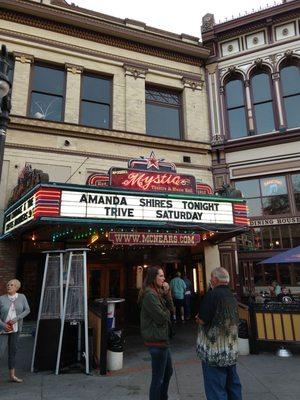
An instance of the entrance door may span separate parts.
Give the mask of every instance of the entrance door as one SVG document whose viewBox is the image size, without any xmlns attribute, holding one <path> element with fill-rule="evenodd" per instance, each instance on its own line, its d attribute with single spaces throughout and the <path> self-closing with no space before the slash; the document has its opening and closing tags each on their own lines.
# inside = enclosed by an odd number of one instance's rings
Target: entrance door
<svg viewBox="0 0 300 400">
<path fill-rule="evenodd" d="M 243 294 L 246 295 L 252 293 L 254 286 L 253 267 L 253 262 L 251 261 L 242 261 L 240 265 L 241 265 L 242 278 Z"/>
<path fill-rule="evenodd" d="M 89 299 L 105 298 L 112 297 L 117 298 L 124 297 L 125 291 L 125 278 L 124 269 L 122 265 L 114 264 L 89 264 L 88 267 L 88 291 Z"/>
</svg>

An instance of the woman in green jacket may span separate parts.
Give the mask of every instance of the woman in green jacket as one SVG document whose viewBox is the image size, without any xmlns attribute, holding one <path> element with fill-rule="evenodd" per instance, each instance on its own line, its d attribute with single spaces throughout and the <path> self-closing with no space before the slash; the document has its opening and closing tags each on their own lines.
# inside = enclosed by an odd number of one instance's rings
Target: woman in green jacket
<svg viewBox="0 0 300 400">
<path fill-rule="evenodd" d="M 173 372 L 172 364 L 169 346 L 169 342 L 172 332 L 172 327 L 170 317 L 170 313 L 174 308 L 170 291 L 169 286 L 165 281 L 164 272 L 160 267 L 151 267 L 147 269 L 147 273 L 139 296 L 139 300 L 141 308 L 141 332 L 142 336 L 151 356 L 152 366 L 152 378 L 150 387 L 149 400 L 168 400 L 168 390 L 169 382 Z"/>
</svg>

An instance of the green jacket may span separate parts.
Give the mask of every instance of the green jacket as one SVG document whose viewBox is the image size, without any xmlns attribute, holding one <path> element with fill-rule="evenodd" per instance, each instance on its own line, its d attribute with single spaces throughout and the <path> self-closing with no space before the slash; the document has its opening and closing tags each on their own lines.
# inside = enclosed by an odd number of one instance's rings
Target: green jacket
<svg viewBox="0 0 300 400">
<path fill-rule="evenodd" d="M 145 342 L 166 342 L 167 345 L 172 334 L 172 327 L 170 317 L 170 310 L 173 308 L 172 299 L 165 296 L 159 296 L 154 290 L 150 288 L 146 288 L 140 302 L 141 310 L 140 320 L 141 326 L 141 334 Z"/>
</svg>

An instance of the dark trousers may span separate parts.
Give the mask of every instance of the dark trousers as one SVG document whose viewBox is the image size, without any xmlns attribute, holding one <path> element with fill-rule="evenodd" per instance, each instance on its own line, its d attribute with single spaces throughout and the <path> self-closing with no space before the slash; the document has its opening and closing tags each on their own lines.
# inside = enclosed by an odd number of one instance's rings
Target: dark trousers
<svg viewBox="0 0 300 400">
<path fill-rule="evenodd" d="M 191 315 L 191 295 L 185 295 L 184 302 L 184 311 L 185 319 L 190 319 Z"/>
<path fill-rule="evenodd" d="M 16 360 L 16 355 L 18 347 L 19 332 L 15 332 L 13 333 L 5 334 L 1 334 L 0 337 L 0 357 L 2 357 L 5 352 L 6 348 L 8 348 L 8 367 L 9 369 L 13 369 L 15 368 Z"/>
<path fill-rule="evenodd" d="M 236 365 L 225 367 L 211 367 L 206 363 L 202 361 L 202 366 L 204 381 L 205 391 L 207 400 L 242 400 L 242 389 L 239 377 L 236 370 Z"/>
<path fill-rule="evenodd" d="M 168 400 L 168 392 L 169 382 L 173 372 L 171 356 L 169 348 L 149 347 L 149 351 L 151 356 L 152 368 L 152 378 L 150 387 L 149 400 Z"/>
</svg>

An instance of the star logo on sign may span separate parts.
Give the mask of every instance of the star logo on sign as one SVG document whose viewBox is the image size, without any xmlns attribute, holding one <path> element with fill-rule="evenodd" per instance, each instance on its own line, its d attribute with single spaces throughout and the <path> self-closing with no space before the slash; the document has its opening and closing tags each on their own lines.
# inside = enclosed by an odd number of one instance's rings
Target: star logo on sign
<svg viewBox="0 0 300 400">
<path fill-rule="evenodd" d="M 149 169 L 153 167 L 157 169 L 158 171 L 159 169 L 159 159 L 157 158 L 156 157 L 153 151 L 152 151 L 149 158 L 146 158 L 147 162 L 147 169 Z"/>
</svg>

